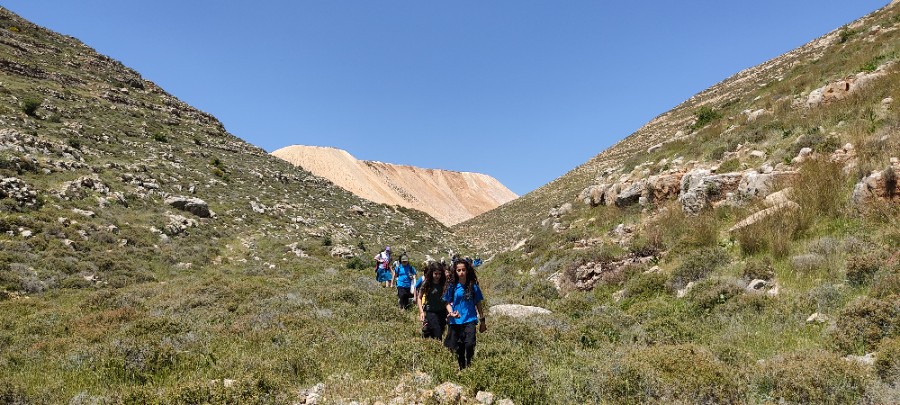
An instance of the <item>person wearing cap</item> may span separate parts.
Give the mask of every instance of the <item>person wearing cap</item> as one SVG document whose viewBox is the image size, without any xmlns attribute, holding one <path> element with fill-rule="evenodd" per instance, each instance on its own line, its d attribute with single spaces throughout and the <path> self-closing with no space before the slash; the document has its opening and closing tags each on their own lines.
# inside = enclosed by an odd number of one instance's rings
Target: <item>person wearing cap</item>
<svg viewBox="0 0 900 405">
<path fill-rule="evenodd" d="M 383 287 L 387 288 L 392 285 L 392 277 L 393 271 L 390 259 L 391 257 L 391 250 L 390 246 L 386 246 L 384 250 L 376 255 L 375 255 L 374 259 L 377 263 L 376 268 L 376 281 L 380 283 L 384 282 Z"/>
<path fill-rule="evenodd" d="M 393 280 L 397 288 L 398 294 L 398 304 L 401 309 L 407 309 L 410 305 L 410 301 L 413 297 L 412 288 L 412 284 L 416 274 L 416 269 L 410 264 L 408 256 L 404 252 L 400 257 L 399 264 L 393 268 Z"/>
</svg>

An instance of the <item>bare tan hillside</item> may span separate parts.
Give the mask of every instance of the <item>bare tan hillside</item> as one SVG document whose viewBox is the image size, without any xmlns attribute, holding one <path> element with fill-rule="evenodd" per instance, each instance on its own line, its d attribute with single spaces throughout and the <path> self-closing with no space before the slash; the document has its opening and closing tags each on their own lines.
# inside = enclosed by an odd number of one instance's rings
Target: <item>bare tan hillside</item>
<svg viewBox="0 0 900 405">
<path fill-rule="evenodd" d="M 294 145 L 274 151 L 273 155 L 331 181 L 337 185 L 359 196 L 374 202 L 397 205 L 419 210 L 427 213 L 448 226 L 464 221 L 519 197 L 492 177 L 484 174 L 421 168 L 380 162 L 358 160 L 344 150 L 326 147 Z"/>
</svg>

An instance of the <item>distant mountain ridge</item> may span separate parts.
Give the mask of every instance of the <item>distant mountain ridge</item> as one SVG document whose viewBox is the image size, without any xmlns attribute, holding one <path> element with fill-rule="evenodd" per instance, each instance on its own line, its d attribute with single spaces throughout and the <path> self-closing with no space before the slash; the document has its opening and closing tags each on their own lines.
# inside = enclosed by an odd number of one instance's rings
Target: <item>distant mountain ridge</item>
<svg viewBox="0 0 900 405">
<path fill-rule="evenodd" d="M 360 161 L 344 150 L 328 147 L 293 145 L 273 151 L 272 155 L 278 157 L 328 180 L 360 197 L 379 203 L 397 205 L 425 212 L 446 225 L 450 226 L 481 214 L 519 197 L 494 178 L 485 174 L 421 168 L 374 161 Z"/>
</svg>

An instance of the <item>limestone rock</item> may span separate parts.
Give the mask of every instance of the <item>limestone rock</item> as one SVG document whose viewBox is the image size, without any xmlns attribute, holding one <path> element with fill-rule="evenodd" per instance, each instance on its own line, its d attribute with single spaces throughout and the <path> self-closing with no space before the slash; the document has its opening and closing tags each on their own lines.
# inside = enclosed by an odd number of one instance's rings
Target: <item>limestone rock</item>
<svg viewBox="0 0 900 405">
<path fill-rule="evenodd" d="M 434 397 L 439 404 L 455 404 L 459 402 L 463 391 L 462 387 L 456 384 L 450 382 L 446 382 L 433 389 Z"/>
<path fill-rule="evenodd" d="M 207 218 L 211 217 L 211 211 L 210 211 L 207 203 L 201 199 L 197 198 L 181 196 L 173 196 L 165 199 L 165 203 L 170 206 L 177 209 L 189 212 L 201 218 Z"/>
<path fill-rule="evenodd" d="M 750 282 L 746 288 L 747 292 L 757 292 L 762 291 L 762 290 L 767 284 L 768 283 L 764 280 L 759 279 L 755 279 Z"/>
<path fill-rule="evenodd" d="M 490 307 L 489 312 L 492 316 L 499 316 L 497 315 L 507 316 L 515 318 L 526 318 L 535 315 L 547 315 L 553 313 L 549 310 L 535 306 L 531 306 L 512 304 L 502 304 Z"/>
<path fill-rule="evenodd" d="M 823 314 L 817 312 L 812 314 L 806 319 L 807 324 L 808 323 L 825 323 L 829 321 L 829 317 Z"/>
<path fill-rule="evenodd" d="M 900 175 L 900 163 L 893 163 L 887 169 L 873 172 L 858 182 L 854 188 L 852 199 L 858 208 L 875 199 L 880 199 L 895 202 L 900 202 L 900 181 L 897 180 Z"/>
<path fill-rule="evenodd" d="M 736 172 L 717 174 L 712 174 L 710 170 L 706 169 L 695 169 L 682 176 L 679 199 L 685 212 L 691 214 L 696 214 L 713 202 L 723 200 L 729 192 L 734 192 L 737 188 L 739 182 L 742 177 L 742 173 Z"/>
<path fill-rule="evenodd" d="M 33 190 L 22 180 L 15 177 L 9 177 L 7 178 L 0 179 L 0 199 L 11 198 L 19 207 L 35 207 L 37 204 L 37 193 Z"/>
<path fill-rule="evenodd" d="M 778 212 L 788 209 L 794 210 L 800 207 L 796 202 L 788 201 L 783 203 L 764 209 L 753 214 L 742 220 L 730 228 L 727 232 L 734 232 L 740 230 L 763 220 L 773 215 Z"/>
<path fill-rule="evenodd" d="M 338 257 L 346 259 L 350 258 L 354 256 L 353 250 L 351 248 L 343 246 L 333 246 L 330 251 L 330 255 L 333 257 Z"/>
<path fill-rule="evenodd" d="M 481 391 L 479 391 L 476 395 L 475 399 L 481 404 L 490 405 L 494 404 L 494 394 L 489 392 Z"/>
</svg>

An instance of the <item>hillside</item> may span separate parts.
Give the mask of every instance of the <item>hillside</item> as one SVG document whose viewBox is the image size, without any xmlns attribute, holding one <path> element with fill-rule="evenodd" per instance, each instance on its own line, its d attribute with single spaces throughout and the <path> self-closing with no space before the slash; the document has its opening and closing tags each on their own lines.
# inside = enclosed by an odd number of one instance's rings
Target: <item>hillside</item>
<svg viewBox="0 0 900 405">
<path fill-rule="evenodd" d="M 128 68 L 70 37 L 55 34 L 0 8 L 0 386 L 0 404 L 218 403 L 365 404 L 779 403 L 880 404 L 900 402 L 900 116 L 895 100 L 900 96 L 900 7 L 894 3 L 774 60 L 739 73 L 666 112 L 618 144 L 544 187 L 449 229 L 422 211 L 370 202 L 233 136 L 213 117 L 187 105 Z M 488 332 L 479 334 L 473 366 L 461 371 L 441 342 L 422 339 L 418 313 L 397 309 L 396 290 L 381 287 L 373 278 L 371 257 L 387 244 L 410 253 L 414 265 L 452 249 L 466 254 L 478 247 L 491 253 L 477 275 L 486 299 Z"/>
<path fill-rule="evenodd" d="M 445 225 L 450 226 L 490 210 L 516 198 L 515 194 L 495 179 L 484 174 L 420 168 L 372 161 L 359 161 L 345 151 L 333 148 L 293 145 L 274 151 L 273 155 L 331 181 L 338 186 L 368 200 L 382 204 L 403 206 L 427 213 Z"/>
<path fill-rule="evenodd" d="M 695 95 L 669 111 L 663 113 L 618 143 L 562 176 L 502 207 L 455 226 L 454 231 L 480 244 L 483 249 L 501 251 L 510 248 L 538 230 L 551 208 L 581 201 L 580 193 L 593 186 L 620 184 L 663 172 L 684 172 L 693 168 L 698 161 L 709 168 L 733 157 L 739 157 L 741 169 L 760 168 L 791 160 L 799 137 L 822 126 L 824 136 L 833 135 L 843 145 L 848 142 L 864 147 L 871 143 L 858 133 L 856 125 L 843 120 L 842 128 L 837 127 L 844 117 L 833 112 L 839 108 L 834 103 L 817 108 L 808 108 L 807 103 L 812 92 L 840 82 L 852 82 L 858 74 L 872 72 L 883 65 L 883 72 L 894 76 L 897 67 L 886 63 L 896 59 L 897 27 L 892 17 L 896 2 L 891 2 L 885 9 L 840 28 L 779 57 L 743 71 Z M 883 108 L 897 108 L 879 104 L 892 93 L 882 88 L 864 93 L 874 101 L 869 106 L 853 106 L 872 114 Z M 868 156 L 859 171 L 881 169 L 888 163 L 886 155 L 878 162 Z M 766 158 L 756 161 L 746 155 L 754 149 L 767 152 Z M 880 125 L 892 141 L 894 133 L 888 125 Z M 888 142 L 878 148 L 896 150 L 896 143 Z M 883 87 L 882 82 L 869 86 L 874 88 Z M 849 102 L 855 103 L 860 93 Z"/>
</svg>

